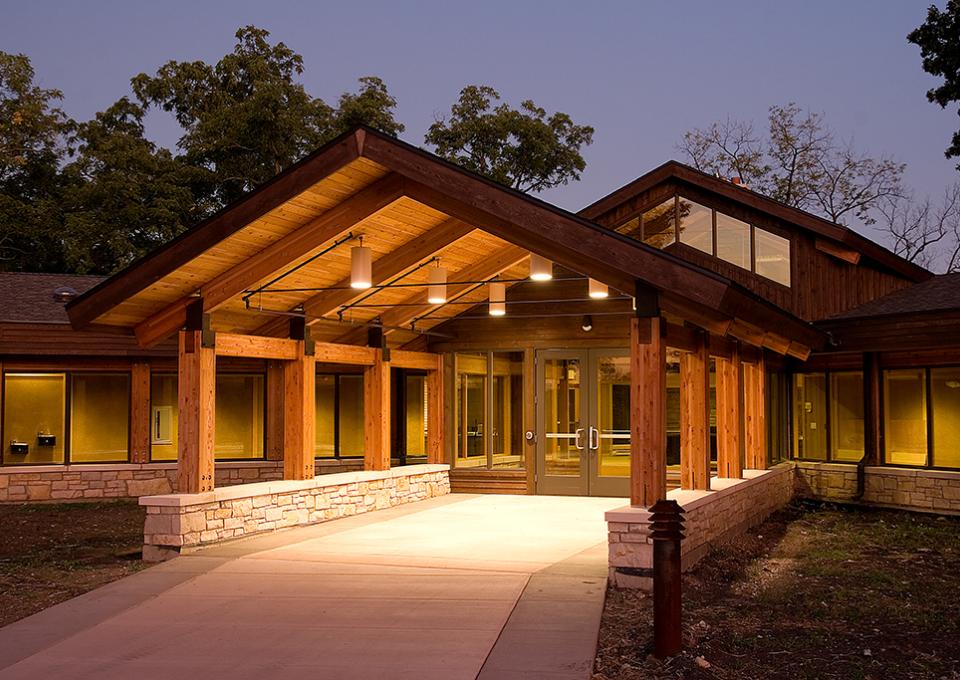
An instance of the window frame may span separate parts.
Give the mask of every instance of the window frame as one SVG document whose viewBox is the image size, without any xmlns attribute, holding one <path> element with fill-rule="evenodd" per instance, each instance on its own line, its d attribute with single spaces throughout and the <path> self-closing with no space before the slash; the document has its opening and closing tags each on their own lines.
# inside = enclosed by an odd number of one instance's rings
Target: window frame
<svg viewBox="0 0 960 680">
<path fill-rule="evenodd" d="M 950 368 L 960 370 L 960 363 L 941 364 L 930 366 L 900 366 L 881 369 L 881 392 L 879 422 L 878 426 L 883 449 L 880 453 L 880 465 L 884 467 L 951 472 L 960 471 L 960 466 L 956 467 L 938 466 L 933 464 L 934 424 L 934 415 L 932 397 L 931 371 L 935 368 Z M 884 388 L 887 372 L 899 370 L 923 370 L 925 384 L 924 389 L 925 398 L 926 436 L 926 456 L 924 465 L 915 465 L 888 462 L 887 453 L 886 420 L 887 404 L 883 396 L 885 392 Z"/>
<path fill-rule="evenodd" d="M 866 408 L 864 414 L 864 449 L 860 461 L 834 459 L 833 432 L 834 425 L 833 421 L 832 384 L 832 376 L 836 374 L 860 374 L 862 387 L 862 398 L 866 407 L 867 387 L 865 371 L 861 368 L 857 369 L 821 370 L 817 371 L 795 371 L 789 375 L 789 404 L 790 414 L 789 425 L 790 451 L 789 460 L 820 464 L 859 465 L 867 453 L 866 439 L 867 433 Z M 825 459 L 820 459 L 797 456 L 796 407 L 796 379 L 798 375 L 820 375 L 824 376 L 825 446 Z M 884 418 L 881 414 L 881 423 Z"/>
</svg>

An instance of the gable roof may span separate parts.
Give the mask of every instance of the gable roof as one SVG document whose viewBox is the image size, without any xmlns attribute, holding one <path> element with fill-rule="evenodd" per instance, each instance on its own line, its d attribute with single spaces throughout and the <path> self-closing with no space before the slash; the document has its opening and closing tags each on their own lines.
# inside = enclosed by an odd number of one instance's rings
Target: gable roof
<svg viewBox="0 0 960 680">
<path fill-rule="evenodd" d="M 104 280 L 103 276 L 39 273 L 0 272 L 0 298 L 4 301 L 0 308 L 0 322 L 69 324 L 69 320 L 63 302 L 56 300 L 54 294 L 57 289 L 63 287 L 70 288 L 80 295 Z"/>
<path fill-rule="evenodd" d="M 109 322 L 130 326 L 148 318 L 164 317 L 172 330 L 181 326 L 187 304 L 213 279 L 230 275 L 214 257 L 227 243 L 236 249 L 236 257 L 257 258 L 283 241 L 266 242 L 243 233 L 252 223 L 336 175 L 365 162 L 373 172 L 331 204 L 321 218 L 335 212 L 357 194 L 381 184 L 390 197 L 406 197 L 508 243 L 545 256 L 568 268 L 632 293 L 638 282 L 659 290 L 664 308 L 740 319 L 811 347 L 821 343 L 824 336 L 811 326 L 728 279 L 545 202 L 496 183 L 443 160 L 434 155 L 366 127 L 345 133 L 225 209 L 86 292 L 66 306 L 72 324 L 78 328 L 108 319 L 112 310 L 135 299 L 141 307 Z M 302 224 L 287 231 L 287 237 L 302 228 Z"/>
<path fill-rule="evenodd" d="M 901 257 L 879 244 L 851 229 L 795 207 L 786 204 L 747 188 L 706 173 L 675 160 L 670 160 L 581 210 L 578 214 L 593 219 L 657 185 L 670 180 L 693 185 L 712 193 L 748 206 L 791 224 L 818 237 L 830 240 L 857 251 L 878 265 L 912 281 L 921 282 L 934 275 L 924 268 Z"/>
</svg>

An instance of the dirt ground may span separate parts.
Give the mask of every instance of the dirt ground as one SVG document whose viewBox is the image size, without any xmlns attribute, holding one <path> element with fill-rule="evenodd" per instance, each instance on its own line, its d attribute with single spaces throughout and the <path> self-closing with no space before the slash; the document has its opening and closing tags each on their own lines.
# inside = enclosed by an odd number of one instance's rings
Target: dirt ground
<svg viewBox="0 0 960 680">
<path fill-rule="evenodd" d="M 594 680 L 626 680 L 679 678 L 766 679 L 842 679 L 960 678 L 960 518 L 809 504 L 796 504 L 780 512 L 736 542 L 710 554 L 684 579 L 684 654 L 662 662 L 652 657 L 652 611 L 650 598 L 634 591 L 609 590 L 604 613 Z"/>
<path fill-rule="evenodd" d="M 140 551 L 143 537 L 144 510 L 134 502 L 21 505 L 0 505 L 0 627 L 141 569 Z"/>
</svg>

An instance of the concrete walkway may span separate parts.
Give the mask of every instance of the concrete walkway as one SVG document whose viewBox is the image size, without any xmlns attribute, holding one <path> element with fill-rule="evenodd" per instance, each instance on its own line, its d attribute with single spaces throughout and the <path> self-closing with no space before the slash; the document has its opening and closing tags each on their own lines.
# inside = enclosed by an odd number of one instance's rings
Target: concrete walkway
<svg viewBox="0 0 960 680">
<path fill-rule="evenodd" d="M 0 630 L 0 680 L 17 678 L 106 679 L 193 678 L 243 680 L 248 678 L 431 679 L 590 678 L 606 581 L 606 530 L 603 511 L 623 505 L 623 499 L 453 495 L 370 514 L 244 540 L 177 558 L 52 608 Z"/>
</svg>

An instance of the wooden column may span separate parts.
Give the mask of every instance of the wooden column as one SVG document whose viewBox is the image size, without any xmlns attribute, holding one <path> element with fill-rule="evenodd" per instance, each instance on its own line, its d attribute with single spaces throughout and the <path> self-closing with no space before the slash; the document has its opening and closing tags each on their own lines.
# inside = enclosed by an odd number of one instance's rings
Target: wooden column
<svg viewBox="0 0 960 680">
<path fill-rule="evenodd" d="M 305 352 L 306 341 L 298 339 L 298 357 L 294 360 L 284 362 L 283 373 L 284 392 L 283 397 L 283 441 L 284 479 L 291 480 L 313 479 L 314 475 L 315 417 L 315 357 Z"/>
<path fill-rule="evenodd" d="M 384 349 L 377 349 L 374 363 L 364 369 L 364 418 L 365 426 L 364 439 L 365 443 L 364 470 L 388 470 L 391 466 L 391 452 L 390 429 L 391 418 L 390 407 L 390 362 L 384 359 Z"/>
<path fill-rule="evenodd" d="M 446 462 L 445 431 L 444 385 L 443 356 L 437 356 L 437 368 L 427 372 L 428 412 L 428 427 L 427 440 L 428 445 L 427 462 L 433 464 L 442 464 Z"/>
<path fill-rule="evenodd" d="M 630 408 L 631 452 L 631 506 L 646 507 L 665 497 L 666 491 L 666 345 L 662 334 L 663 322 L 659 315 L 645 318 L 632 318 L 631 323 L 630 356 L 631 378 Z"/>
<path fill-rule="evenodd" d="M 146 463 L 150 461 L 151 441 L 151 372 L 150 365 L 145 362 L 134 362 L 131 366 L 130 401 L 130 462 L 135 463 Z"/>
<path fill-rule="evenodd" d="M 277 461 L 283 460 L 284 444 L 284 362 L 277 360 L 267 360 L 266 387 L 267 391 L 266 404 L 266 447 L 266 459 Z"/>
<path fill-rule="evenodd" d="M 710 468 L 710 394 L 709 351 L 705 334 L 698 335 L 695 351 L 681 353 L 680 366 L 680 423 L 681 445 L 680 449 L 681 489 L 709 490 Z"/>
<path fill-rule="evenodd" d="M 881 436 L 881 373 L 879 360 L 877 354 L 873 352 L 863 353 L 864 403 L 864 432 L 865 438 L 864 465 L 880 465 L 883 454 L 883 442 Z"/>
<path fill-rule="evenodd" d="M 214 486 L 215 406 L 216 359 L 214 347 L 203 347 L 204 331 L 196 330 L 186 330 L 179 333 L 178 406 L 178 493 L 196 493 L 213 490 Z"/>
<path fill-rule="evenodd" d="M 765 366 L 762 354 L 756 362 L 746 362 L 742 364 L 743 374 L 744 465 L 748 469 L 767 469 L 767 448 Z"/>
<path fill-rule="evenodd" d="M 716 356 L 717 465 L 719 478 L 742 478 L 741 431 L 743 426 L 741 400 L 741 362 L 739 345 L 734 343 L 729 357 Z"/>
</svg>

